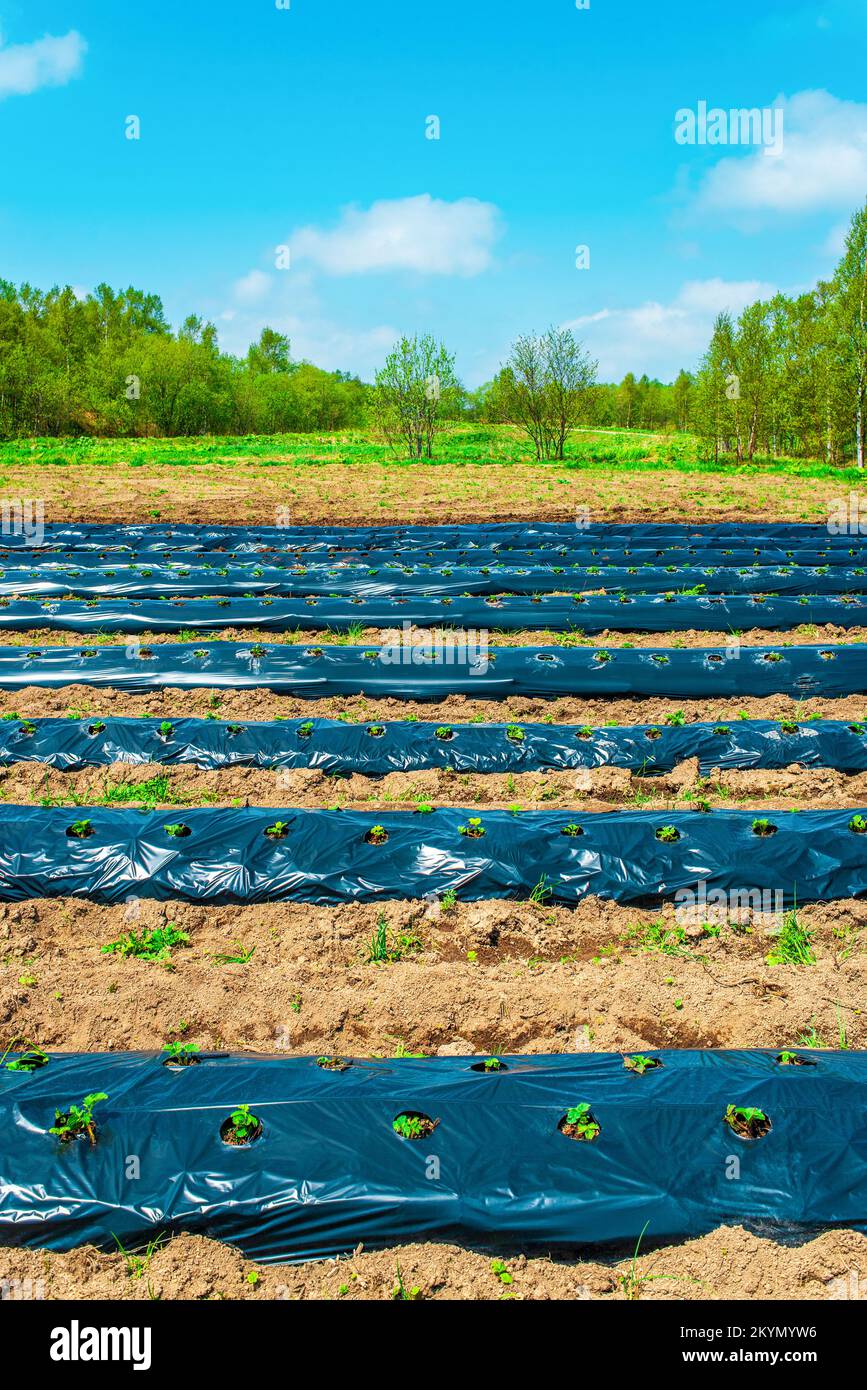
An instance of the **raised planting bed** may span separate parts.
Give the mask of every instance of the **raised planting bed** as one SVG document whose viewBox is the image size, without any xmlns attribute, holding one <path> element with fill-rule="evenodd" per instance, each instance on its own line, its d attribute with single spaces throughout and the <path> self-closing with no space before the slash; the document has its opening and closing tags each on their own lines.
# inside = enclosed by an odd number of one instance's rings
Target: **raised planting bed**
<svg viewBox="0 0 867 1390">
<path fill-rule="evenodd" d="M 406 622 L 418 627 L 489 629 L 504 631 L 581 631 L 589 635 L 615 629 L 664 633 L 695 630 L 791 629 L 806 623 L 851 628 L 867 624 L 867 597 L 860 594 L 755 598 L 742 596 L 697 597 L 679 594 L 629 595 L 618 596 L 565 596 L 561 595 L 469 597 L 299 598 L 263 597 L 140 599 L 103 597 L 89 600 L 0 598 L 0 633 L 36 629 L 89 633 L 173 633 L 193 629 L 253 628 L 278 632 L 302 628 L 346 631 L 359 626 L 394 630 Z"/>
<path fill-rule="evenodd" d="M 431 1239 L 497 1248 L 572 1249 L 590 1244 L 685 1239 L 727 1224 L 791 1233 L 840 1226 L 867 1231 L 867 1053 L 799 1053 L 805 1065 L 782 1064 L 774 1052 L 665 1051 L 641 1060 L 660 1064 L 631 1070 L 619 1054 L 511 1056 L 495 1073 L 479 1071 L 474 1057 L 371 1061 L 362 1058 L 329 1070 L 321 1059 L 202 1056 L 196 1066 L 166 1067 L 155 1054 L 51 1054 L 47 1065 L 29 1073 L 0 1068 L 0 1244 L 66 1250 L 91 1243 L 105 1249 L 142 1247 L 160 1234 L 199 1233 L 239 1246 L 247 1257 L 262 1261 L 297 1261 L 351 1252 L 361 1242 L 370 1248 Z"/>
<path fill-rule="evenodd" d="M 867 647 L 863 645 L 705 648 L 574 649 L 532 647 L 490 648 L 481 640 L 465 644 L 434 641 L 427 645 L 388 645 L 381 648 L 296 646 L 286 644 L 184 643 L 91 647 L 0 647 L 0 689 L 36 686 L 51 688 L 77 684 L 144 692 L 164 687 L 263 688 L 300 697 L 364 694 L 402 699 L 433 700 L 448 694 L 466 694 L 480 700 L 525 695 L 545 698 L 566 695 L 651 695 L 695 698 L 780 694 L 833 697 L 867 692 Z"/>
<path fill-rule="evenodd" d="M 867 892 L 867 844 L 864 809 L 782 812 L 758 819 L 752 812 L 624 812 L 598 814 L 461 810 L 375 813 L 252 808 L 184 811 L 183 823 L 171 814 L 99 807 L 43 808 L 0 805 L 0 901 L 74 895 L 107 904 L 135 898 L 243 903 L 289 899 L 318 903 L 411 899 L 455 893 L 464 900 L 533 897 L 569 904 L 591 894 L 623 903 L 659 902 L 685 890 L 734 895 L 745 908 L 771 894 L 771 907 L 852 898 Z"/>
<path fill-rule="evenodd" d="M 714 769 L 784 769 L 794 764 L 831 768 L 847 773 L 867 772 L 867 723 L 824 720 L 792 721 L 735 720 L 731 725 L 705 722 L 678 725 L 598 726 L 488 723 L 444 725 L 420 721 L 388 721 L 377 725 L 324 719 L 234 722 L 195 718 L 173 721 L 95 716 L 76 720 L 65 718 L 0 718 L 0 766 L 32 761 L 67 771 L 117 764 L 191 765 L 200 768 L 316 769 L 329 773 L 360 773 L 370 777 L 448 767 L 458 772 L 495 773 L 518 771 L 590 769 L 613 766 L 644 772 L 666 772 L 688 759 L 698 758 L 702 776 Z"/>
</svg>

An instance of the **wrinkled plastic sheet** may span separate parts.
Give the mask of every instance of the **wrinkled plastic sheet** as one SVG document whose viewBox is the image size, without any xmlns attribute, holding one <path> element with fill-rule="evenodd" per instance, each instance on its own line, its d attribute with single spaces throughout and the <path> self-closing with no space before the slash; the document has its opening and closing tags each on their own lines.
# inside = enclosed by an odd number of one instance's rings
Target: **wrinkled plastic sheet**
<svg viewBox="0 0 867 1390">
<path fill-rule="evenodd" d="M 487 648 L 484 643 L 441 643 L 395 644 L 381 648 L 300 646 L 287 644 L 165 643 L 148 647 L 133 640 L 123 646 L 35 648 L 0 646 L 0 689 L 49 688 L 78 684 L 140 692 L 161 688 L 266 688 L 279 693 L 312 698 L 360 694 L 401 699 L 438 700 L 455 693 L 486 700 L 521 695 L 553 698 L 558 696 L 645 695 L 692 698 L 783 694 L 831 698 L 867 692 L 867 646 L 859 644 L 824 647 L 742 647 L 735 642 L 728 648 L 569 649 L 532 647 Z"/>
<path fill-rule="evenodd" d="M 497 1074 L 473 1071 L 477 1057 L 354 1061 L 343 1073 L 323 1071 L 314 1059 L 204 1055 L 199 1064 L 170 1070 L 154 1054 L 53 1054 L 46 1066 L 30 1074 L 0 1071 L 0 1239 L 5 1245 L 65 1250 L 88 1244 L 137 1250 L 161 1234 L 193 1233 L 232 1243 L 257 1262 L 298 1261 L 409 1242 L 439 1240 L 496 1250 L 567 1250 L 591 1244 L 681 1240 L 727 1225 L 746 1225 L 767 1234 L 867 1225 L 867 1053 L 800 1052 L 812 1065 L 781 1066 L 771 1052 L 676 1050 L 652 1054 L 663 1064 L 638 1076 L 615 1054 L 511 1056 Z M 98 1141 L 62 1145 L 49 1132 L 55 1113 L 94 1091 L 109 1097 L 97 1107 Z M 248 1104 L 263 1126 L 260 1139 L 245 1147 L 226 1146 L 219 1128 L 238 1104 Z M 722 1119 L 729 1105 L 759 1107 L 771 1120 L 771 1132 L 753 1142 L 736 1137 Z M 557 1129 L 568 1107 L 588 1103 L 601 1131 L 593 1142 L 576 1142 Z M 439 1122 L 424 1141 L 402 1140 L 391 1126 L 407 1110 Z M 128 1178 L 130 1153 L 142 1156 L 140 1176 Z M 732 1154 L 740 1158 L 740 1179 L 731 1182 Z"/>
<path fill-rule="evenodd" d="M 842 549 L 859 543 L 861 536 L 831 533 L 828 526 L 793 523 L 721 523 L 691 526 L 680 523 L 621 523 L 578 525 L 573 522 L 520 522 L 453 525 L 391 525 L 344 527 L 300 526 L 215 526 L 152 523 L 135 525 L 90 524 L 72 525 L 47 523 L 38 536 L 42 546 L 94 549 L 125 545 L 139 550 L 190 547 L 205 549 L 236 549 L 269 546 L 284 549 L 300 546 L 385 548 L 513 545 L 533 547 L 550 544 L 607 545 L 678 544 L 781 545 L 788 549 L 800 546 Z M 2 537 L 5 549 L 34 549 L 35 534 L 23 527 Z"/>
<path fill-rule="evenodd" d="M 264 564 L 277 569 L 295 568 L 300 565 L 325 567 L 353 563 L 377 567 L 431 564 L 456 564 L 474 567 L 501 564 L 541 566 L 668 566 L 719 567 L 860 566 L 864 554 L 860 546 L 824 549 L 799 547 L 795 550 L 765 545 L 759 547 L 697 546 L 633 548 L 625 545 L 598 547 L 492 547 L 372 549 L 297 548 L 293 550 L 262 547 L 257 550 L 203 551 L 168 548 L 157 551 L 137 551 L 124 547 L 96 550 L 41 549 L 26 557 L 19 551 L 4 552 L 0 537 L 0 563 L 22 569 L 27 558 L 31 568 L 49 571 L 66 565 L 78 569 L 113 567 L 119 564 L 144 563 L 185 568 L 195 564 L 212 569 L 229 563 L 249 571 Z"/>
<path fill-rule="evenodd" d="M 658 595 L 621 599 L 593 595 L 578 603 L 571 597 L 545 595 L 536 597 L 470 598 L 385 597 L 356 599 L 326 598 L 123 599 L 73 600 L 0 599 L 0 632 L 39 629 L 85 633 L 165 633 L 232 628 L 252 628 L 276 632 L 307 630 L 347 631 L 355 627 L 395 629 L 404 625 L 504 631 L 578 631 L 592 635 L 618 629 L 659 633 L 699 629 L 725 631 L 757 627 L 784 630 L 807 624 L 856 628 L 867 621 L 867 597 L 861 595 L 775 598 L 666 596 Z"/>
<path fill-rule="evenodd" d="M 173 766 L 188 765 L 204 769 L 235 767 L 281 770 L 313 769 L 328 774 L 361 774 L 371 777 L 441 768 L 473 773 L 582 770 L 613 766 L 649 774 L 667 772 L 688 759 L 697 758 L 703 777 L 715 769 L 784 769 L 794 766 L 832 768 L 847 773 L 867 772 L 867 725 L 814 719 L 791 727 L 768 721 L 737 720 L 730 725 L 708 723 L 599 727 L 534 724 L 440 724 L 417 721 L 392 721 L 355 725 L 331 719 L 232 722 L 193 718 L 172 721 L 94 716 L 86 720 L 59 718 L 0 720 L 0 766 L 32 761 L 69 772 L 116 764 Z"/>
<path fill-rule="evenodd" d="M 746 568 L 650 567 L 546 567 L 495 565 L 478 568 L 463 566 L 374 566 L 347 564 L 279 569 L 268 566 L 177 567 L 112 565 L 100 572 L 91 567 L 44 568 L 7 568 L 0 576 L 0 597 L 40 596 L 60 598 L 114 596 L 143 598 L 239 595 L 352 596 L 378 598 L 389 596 L 587 594 L 602 590 L 629 595 L 697 590 L 713 594 L 841 594 L 867 591 L 867 571 L 860 567 L 754 567 Z"/>
<path fill-rule="evenodd" d="M 867 893 L 867 836 L 849 829 L 853 816 L 867 814 L 867 808 L 773 813 L 774 834 L 756 835 L 753 811 L 570 813 L 485 811 L 448 808 L 427 812 L 310 811 L 291 808 L 179 809 L 151 812 L 103 807 L 46 808 L 0 805 L 0 901 L 74 896 L 109 905 L 137 898 L 235 904 L 288 900 L 325 904 L 438 897 L 451 890 L 464 900 L 526 898 L 543 882 L 553 902 L 572 904 L 590 895 L 626 904 L 668 901 L 682 890 L 746 894 L 779 894 L 779 905 L 852 898 Z M 479 819 L 484 833 L 476 839 L 461 831 Z M 375 826 L 387 832 L 384 844 L 366 838 Z M 85 838 L 74 838 L 71 827 L 89 822 Z M 657 839 L 657 830 L 675 829 L 675 841 Z M 282 838 L 266 833 L 279 823 Z M 583 833 L 569 834 L 565 827 L 578 825 Z M 185 827 L 180 837 L 165 827 Z"/>
</svg>

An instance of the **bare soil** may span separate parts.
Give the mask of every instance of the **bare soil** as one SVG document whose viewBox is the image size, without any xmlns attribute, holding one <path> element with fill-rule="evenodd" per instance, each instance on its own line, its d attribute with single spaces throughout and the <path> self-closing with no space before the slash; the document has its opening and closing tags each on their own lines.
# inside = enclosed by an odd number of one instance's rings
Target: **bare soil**
<svg viewBox="0 0 867 1390">
<path fill-rule="evenodd" d="M 412 1244 L 373 1253 L 360 1249 L 343 1259 L 292 1265 L 256 1265 L 231 1247 L 197 1236 L 180 1236 L 159 1247 L 138 1274 L 130 1275 L 121 1253 L 101 1253 L 90 1245 L 68 1253 L 0 1249 L 0 1289 L 6 1287 L 10 1298 L 116 1300 L 391 1300 L 396 1296 L 398 1266 L 407 1294 L 420 1300 L 612 1300 L 681 1301 L 729 1299 L 775 1301 L 863 1298 L 867 1280 L 867 1237 L 849 1230 L 826 1232 L 802 1244 L 786 1246 L 730 1224 L 708 1235 L 674 1246 L 643 1249 L 634 1265 L 630 1253 L 603 1259 L 529 1258 L 521 1252 L 500 1257 L 512 1282 L 503 1285 L 489 1254 L 444 1244 Z"/>
</svg>

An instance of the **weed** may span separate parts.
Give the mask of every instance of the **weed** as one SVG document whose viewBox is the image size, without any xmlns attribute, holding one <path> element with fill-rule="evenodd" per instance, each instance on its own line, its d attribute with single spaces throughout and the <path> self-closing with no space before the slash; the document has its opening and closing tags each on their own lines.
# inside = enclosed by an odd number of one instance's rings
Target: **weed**
<svg viewBox="0 0 867 1390">
<path fill-rule="evenodd" d="M 131 1253 L 126 1250 L 117 1236 L 112 1233 L 114 1239 L 126 1265 L 127 1276 L 131 1278 L 140 1279 L 147 1270 L 154 1255 L 166 1238 L 165 1234 L 160 1234 L 147 1244 L 142 1254 Z"/>
<path fill-rule="evenodd" d="M 553 890 L 549 885 L 546 874 L 543 874 L 530 893 L 529 901 L 534 905 L 538 907 L 543 907 L 553 894 Z"/>
<path fill-rule="evenodd" d="M 215 953 L 212 958 L 216 964 L 223 965 L 235 964 L 244 965 L 248 963 L 255 952 L 256 947 L 244 948 L 240 942 L 235 942 L 233 952 Z"/>
<path fill-rule="evenodd" d="M 144 931 L 140 934 L 132 930 L 127 935 L 101 947 L 102 953 L 117 954 L 123 958 L 134 957 L 150 962 L 168 966 L 173 949 L 189 944 L 189 934 L 178 929 L 172 922 L 163 927 Z"/>
<path fill-rule="evenodd" d="M 420 1288 L 416 1286 L 409 1288 L 405 1285 L 399 1261 L 396 1263 L 396 1283 L 393 1289 L 391 1297 L 396 1301 L 420 1301 L 422 1297 Z"/>
<path fill-rule="evenodd" d="M 813 931 L 799 922 L 796 907 L 785 915 L 776 944 L 766 957 L 768 965 L 815 965 L 816 959 L 812 944 Z"/>
</svg>

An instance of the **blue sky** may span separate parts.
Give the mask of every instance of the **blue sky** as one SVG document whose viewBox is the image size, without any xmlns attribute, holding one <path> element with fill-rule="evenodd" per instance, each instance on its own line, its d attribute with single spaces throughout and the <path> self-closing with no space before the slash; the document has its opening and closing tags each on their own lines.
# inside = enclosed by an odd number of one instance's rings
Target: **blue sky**
<svg viewBox="0 0 867 1390">
<path fill-rule="evenodd" d="M 295 355 L 369 376 L 400 332 L 433 331 L 456 352 L 459 372 L 470 387 L 492 376 L 516 333 L 569 322 L 599 360 L 602 379 L 619 378 L 628 369 L 668 378 L 699 360 L 714 314 L 775 290 L 804 289 L 832 270 L 849 216 L 867 195 L 867 101 L 859 79 L 867 34 L 865 0 L 730 0 L 723 6 L 626 0 L 496 0 L 295 0 L 284 10 L 273 0 L 0 0 L 0 275 L 46 287 L 59 281 L 85 292 L 100 281 L 158 291 L 174 324 L 194 310 L 215 321 L 223 347 L 240 353 L 266 322 L 290 334 Z M 785 118 L 783 151 L 774 157 L 755 146 L 683 145 L 675 139 L 676 112 L 708 107 L 779 108 Z M 440 118 L 440 140 L 424 138 L 430 115 Z M 589 246 L 590 269 L 576 269 L 577 246 Z M 140 117 L 140 140 L 126 139 L 125 121 Z M 276 266 L 277 246 L 289 247 L 290 268 Z"/>
</svg>

